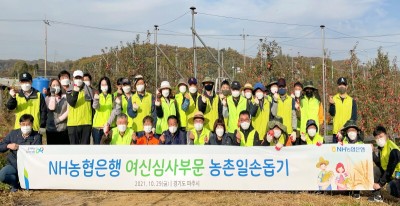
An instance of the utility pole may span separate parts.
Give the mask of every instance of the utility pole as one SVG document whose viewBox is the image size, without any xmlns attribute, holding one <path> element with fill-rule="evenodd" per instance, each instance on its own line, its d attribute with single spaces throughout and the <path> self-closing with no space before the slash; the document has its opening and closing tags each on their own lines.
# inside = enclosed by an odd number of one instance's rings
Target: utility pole
<svg viewBox="0 0 400 206">
<path fill-rule="evenodd" d="M 353 49 L 350 50 L 351 58 L 350 60 L 351 64 L 351 73 L 352 85 L 353 90 L 354 88 L 354 76 L 353 65 L 353 61 L 354 53 L 357 47 L 359 42 L 357 41 L 353 48 Z"/>
<path fill-rule="evenodd" d="M 192 30 L 193 46 L 193 63 L 194 77 L 197 78 L 197 66 L 196 49 L 196 42 L 195 31 L 194 33 L 195 29 L 195 20 L 194 15 L 198 13 L 196 12 L 195 11 L 196 7 L 192 7 L 194 6 L 190 7 L 190 9 L 192 10 L 191 14 L 192 12 Z"/>
<path fill-rule="evenodd" d="M 154 37 L 155 53 L 155 88 L 157 88 L 158 84 L 158 52 L 157 37 L 158 25 L 154 25 L 154 31 L 155 35 Z"/>
<path fill-rule="evenodd" d="M 250 36 L 244 33 L 244 28 L 243 30 L 243 34 L 239 35 L 243 37 L 244 44 L 243 51 L 243 65 L 244 63 L 243 68 L 244 70 L 246 67 L 246 36 Z"/>
<path fill-rule="evenodd" d="M 260 57 L 260 67 L 262 71 L 263 62 L 263 58 L 262 47 L 262 43 L 263 39 L 259 39 L 260 43 L 259 49 Z"/>
<path fill-rule="evenodd" d="M 46 19 L 44 20 L 43 21 L 45 25 L 45 63 L 44 68 L 45 66 L 44 76 L 47 77 L 47 26 L 50 26 L 49 21 Z"/>
<path fill-rule="evenodd" d="M 321 25 L 320 28 L 321 28 L 322 42 L 322 63 L 323 75 L 322 79 L 323 87 L 323 103 L 324 111 L 323 109 L 324 121 L 324 140 L 326 137 L 327 133 L 326 112 L 326 75 L 325 55 L 326 52 L 325 51 L 325 29 L 324 31 L 325 26 L 323 25 Z"/>
</svg>

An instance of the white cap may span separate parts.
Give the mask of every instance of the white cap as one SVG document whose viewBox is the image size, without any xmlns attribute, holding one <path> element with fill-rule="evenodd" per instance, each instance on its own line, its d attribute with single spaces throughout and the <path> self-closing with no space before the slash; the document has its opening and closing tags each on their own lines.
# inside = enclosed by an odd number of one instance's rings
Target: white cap
<svg viewBox="0 0 400 206">
<path fill-rule="evenodd" d="M 168 88 L 169 89 L 171 89 L 170 83 L 167 81 L 162 81 L 161 83 L 160 90 Z"/>
<path fill-rule="evenodd" d="M 84 74 L 83 73 L 81 70 L 76 70 L 75 72 L 74 70 L 73 76 L 74 78 L 78 76 L 83 77 Z"/>
</svg>

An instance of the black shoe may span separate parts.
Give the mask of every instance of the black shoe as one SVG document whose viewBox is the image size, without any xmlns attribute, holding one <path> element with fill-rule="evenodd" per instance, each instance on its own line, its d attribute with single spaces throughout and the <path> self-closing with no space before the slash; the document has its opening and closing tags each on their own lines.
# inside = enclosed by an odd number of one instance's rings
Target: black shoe
<svg viewBox="0 0 400 206">
<path fill-rule="evenodd" d="M 374 195 L 368 198 L 369 203 L 370 202 L 383 202 L 383 199 L 381 195 Z"/>
<path fill-rule="evenodd" d="M 360 194 L 358 193 L 356 193 L 351 196 L 355 199 L 360 199 Z"/>
</svg>

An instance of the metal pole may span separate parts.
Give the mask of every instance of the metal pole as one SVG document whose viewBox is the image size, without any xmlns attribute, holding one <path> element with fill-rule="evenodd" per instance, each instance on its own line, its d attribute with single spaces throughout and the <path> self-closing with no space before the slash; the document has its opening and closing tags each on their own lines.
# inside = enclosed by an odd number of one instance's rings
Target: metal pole
<svg viewBox="0 0 400 206">
<path fill-rule="evenodd" d="M 324 29 L 325 27 L 326 26 L 322 25 L 319 27 L 321 28 L 322 38 L 322 54 L 323 78 L 322 83 L 323 81 L 323 103 L 324 111 L 323 109 L 324 121 L 324 138 L 326 138 L 327 133 L 326 112 L 326 81 L 325 74 L 326 76 L 325 58 L 325 47 L 324 49 L 325 43 L 325 33 Z"/>
<path fill-rule="evenodd" d="M 193 63 L 194 77 L 197 78 L 197 66 L 196 49 L 196 42 L 194 30 L 195 28 L 195 20 L 194 16 L 196 13 L 195 11 L 196 7 L 192 7 L 194 6 L 190 7 L 190 9 L 192 10 L 191 14 L 192 12 L 192 30 L 193 46 Z"/>
<path fill-rule="evenodd" d="M 45 28 L 45 63 L 44 68 L 45 66 L 44 71 L 45 69 L 44 73 L 44 76 L 47 77 L 47 26 L 50 25 L 48 20 L 46 19 L 44 20 Z"/>
<path fill-rule="evenodd" d="M 158 86 L 158 52 L 157 37 L 158 25 L 154 25 L 155 34 L 154 39 L 155 39 L 154 43 L 155 47 L 155 71 L 156 69 L 155 74 L 155 88 L 159 87 Z"/>
<path fill-rule="evenodd" d="M 259 39 L 260 41 L 259 54 L 260 52 L 260 68 L 262 69 L 263 64 L 263 60 L 262 47 L 262 40 L 264 39 Z"/>
</svg>

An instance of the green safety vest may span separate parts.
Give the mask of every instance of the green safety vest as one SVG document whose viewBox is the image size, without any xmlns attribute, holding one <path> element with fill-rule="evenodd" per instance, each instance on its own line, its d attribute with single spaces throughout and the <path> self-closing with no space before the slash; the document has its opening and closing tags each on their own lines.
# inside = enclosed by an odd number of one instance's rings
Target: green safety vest
<svg viewBox="0 0 400 206">
<path fill-rule="evenodd" d="M 85 98 L 85 94 L 84 90 L 81 90 L 78 94 L 78 98 L 75 107 L 73 107 L 69 105 L 68 107 L 69 111 L 68 115 L 67 126 L 77 126 L 88 125 L 92 125 L 92 104 L 90 100 L 88 102 Z M 74 92 L 70 95 L 74 95 L 75 92 Z"/>
<path fill-rule="evenodd" d="M 110 144 L 113 145 L 130 145 L 132 140 L 132 135 L 134 134 L 134 130 L 131 128 L 127 127 L 127 128 L 123 136 L 120 135 L 118 128 L 113 128 L 112 131 L 112 138 Z"/>
<path fill-rule="evenodd" d="M 316 145 L 318 141 L 319 142 L 322 143 L 324 142 L 324 138 L 318 133 L 316 133 L 316 134 L 312 140 L 311 139 L 308 134 L 308 133 L 305 134 L 306 138 L 306 141 L 307 145 Z"/>
<path fill-rule="evenodd" d="M 247 105 L 247 101 L 245 97 L 240 96 L 239 101 L 237 106 L 236 107 L 232 96 L 229 96 L 227 99 L 227 103 L 229 112 L 228 123 L 228 127 L 227 132 L 230 133 L 234 133 L 237 128 L 238 130 L 238 125 L 239 115 L 242 111 L 246 110 Z"/>
<path fill-rule="evenodd" d="M 387 141 L 381 152 L 381 157 L 380 157 L 382 169 L 386 171 L 387 169 L 388 164 L 389 160 L 390 152 L 394 149 L 400 150 L 398 146 L 393 142 L 391 140 L 387 140 Z M 395 168 L 395 170 L 392 176 L 393 177 L 394 177 L 396 172 L 400 172 L 400 163 L 398 163 Z"/>
<path fill-rule="evenodd" d="M 262 111 L 260 107 L 259 106 L 256 115 L 252 117 L 252 124 L 254 128 L 258 133 L 259 134 L 259 138 L 261 141 L 264 137 L 267 131 L 267 123 L 269 122 L 270 112 L 270 102 L 266 99 L 264 98 L 263 103 L 263 107 Z"/>
<path fill-rule="evenodd" d="M 333 134 L 337 134 L 347 121 L 350 120 L 352 112 L 353 100 L 349 95 L 346 95 L 346 97 L 342 103 L 342 101 L 339 94 L 336 94 L 333 98 L 333 99 L 335 103 L 335 115 L 333 118 Z"/>
<path fill-rule="evenodd" d="M 285 145 L 286 144 L 284 135 L 283 134 L 279 137 L 278 142 L 279 143 L 281 143 L 284 147 Z M 270 144 L 270 146 L 275 146 L 276 145 L 274 141 L 271 141 Z M 274 139 L 276 138 L 274 137 L 273 137 Z"/>
<path fill-rule="evenodd" d="M 250 147 L 251 146 L 255 146 L 253 145 L 256 131 L 254 128 L 249 134 L 247 138 L 247 142 L 245 139 L 245 137 L 243 133 L 239 130 L 236 131 L 240 132 L 241 138 L 240 146 Z"/>
<path fill-rule="evenodd" d="M 346 138 L 343 139 L 343 144 L 350 144 L 352 143 L 349 143 L 348 139 Z M 360 141 L 358 141 L 355 143 L 353 144 L 365 144 L 363 142 L 359 140 Z"/>
<path fill-rule="evenodd" d="M 208 137 L 209 139 L 210 131 L 211 130 L 207 130 L 209 129 L 203 127 L 200 137 L 195 129 L 190 130 L 194 136 L 195 137 L 194 140 L 194 145 L 204 145 L 205 141 L 205 137 Z"/>
<path fill-rule="evenodd" d="M 142 99 L 141 100 L 137 92 L 132 96 L 131 100 L 132 104 L 135 103 L 138 105 L 138 110 L 136 111 L 137 115 L 132 121 L 133 122 L 132 127 L 133 130 L 136 131 L 143 131 L 143 119 L 147 116 L 151 116 L 152 104 L 152 94 L 147 92 L 146 91 Z"/>
<path fill-rule="evenodd" d="M 111 114 L 113 107 L 113 99 L 111 94 L 107 94 L 105 98 L 104 94 L 100 94 L 99 97 L 99 108 L 97 108 L 94 116 L 93 125 L 94 128 L 102 128 L 107 122 Z"/>
<path fill-rule="evenodd" d="M 158 118 L 157 116 L 156 130 L 156 134 L 162 134 L 162 132 L 168 130 L 168 117 L 172 115 L 176 115 L 176 110 L 174 101 L 176 100 L 170 98 L 169 103 L 169 105 L 163 96 L 161 99 L 161 105 L 163 112 L 163 116 L 162 118 Z"/>
<path fill-rule="evenodd" d="M 21 116 L 25 114 L 29 114 L 33 116 L 34 117 L 34 121 L 32 127 L 33 130 L 38 131 L 40 127 L 40 92 L 37 92 L 37 98 L 27 100 L 24 95 L 21 97 L 18 93 L 16 96 L 17 106 L 14 112 L 15 112 L 15 120 L 14 129 L 19 129 L 20 125 L 19 120 Z"/>
<path fill-rule="evenodd" d="M 128 123 L 127 127 L 130 128 L 132 128 L 133 122 L 133 118 L 131 118 L 128 114 L 127 110 L 128 104 L 128 100 L 125 94 L 121 96 L 121 101 L 122 99 L 121 104 L 122 110 L 121 112 L 127 115 L 128 119 Z M 131 98 L 133 95 L 132 93 L 132 95 Z"/>
<path fill-rule="evenodd" d="M 278 116 L 282 117 L 283 121 L 283 126 L 284 124 L 287 128 L 287 134 L 289 135 L 293 132 L 292 121 L 292 107 L 293 99 L 288 95 L 286 95 L 286 98 L 283 102 L 281 98 L 278 98 L 277 112 L 277 116 Z"/>
<path fill-rule="evenodd" d="M 217 120 L 219 116 L 218 109 L 219 101 L 219 97 L 216 95 L 214 95 L 212 105 L 211 103 L 209 99 L 210 98 L 206 98 L 206 109 L 204 114 L 205 120 L 205 125 L 203 126 L 209 130 L 213 130 L 214 124 L 216 120 Z M 200 101 L 202 101 L 201 99 Z"/>
<path fill-rule="evenodd" d="M 319 112 L 320 102 L 317 98 L 313 97 L 309 98 L 307 97 L 305 97 L 301 99 L 300 104 L 301 112 L 300 125 L 300 132 L 305 133 L 306 133 L 306 125 L 307 121 L 311 119 L 315 121 L 318 127 L 319 127 L 319 115 L 318 117 Z"/>
</svg>

